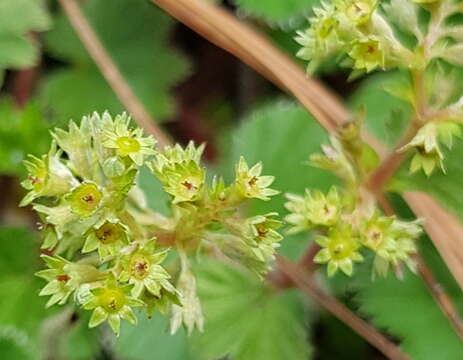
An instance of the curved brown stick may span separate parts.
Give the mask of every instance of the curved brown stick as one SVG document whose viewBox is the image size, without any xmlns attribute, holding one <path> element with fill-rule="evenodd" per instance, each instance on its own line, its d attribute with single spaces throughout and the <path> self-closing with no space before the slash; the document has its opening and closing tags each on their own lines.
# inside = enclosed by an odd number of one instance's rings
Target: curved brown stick
<svg viewBox="0 0 463 360">
<path fill-rule="evenodd" d="M 329 131 L 334 131 L 338 123 L 347 121 L 351 116 L 338 99 L 317 81 L 306 77 L 303 71 L 289 58 L 278 50 L 261 34 L 249 27 L 244 25 L 233 16 L 219 6 L 214 6 L 204 1 L 176 0 L 151 0 L 157 5 L 213 43 L 233 54 L 260 73 L 265 77 L 290 93 L 315 116 L 322 126 Z"/>
<path fill-rule="evenodd" d="M 147 111 L 141 102 L 135 95 L 132 89 L 120 72 L 117 67 L 83 14 L 79 6 L 75 0 L 58 0 L 61 5 L 71 24 L 86 49 L 121 102 L 133 117 L 136 122 L 148 133 L 152 135 L 157 139 L 160 146 L 163 147 L 171 142 L 170 140 L 158 126 L 153 118 Z"/>
</svg>

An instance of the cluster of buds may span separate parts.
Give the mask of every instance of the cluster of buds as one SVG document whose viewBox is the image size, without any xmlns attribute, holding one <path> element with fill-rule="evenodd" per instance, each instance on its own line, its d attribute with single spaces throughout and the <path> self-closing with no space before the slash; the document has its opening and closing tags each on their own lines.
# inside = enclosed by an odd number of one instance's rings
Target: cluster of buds
<svg viewBox="0 0 463 360">
<path fill-rule="evenodd" d="M 402 44 L 394 35 L 392 28 L 385 19 L 378 9 L 378 0 L 335 0 L 330 3 L 322 3 L 320 8 L 313 9 L 315 16 L 309 19 L 310 27 L 304 31 L 299 31 L 296 40 L 303 48 L 297 53 L 300 58 L 309 61 L 308 71 L 312 72 L 327 58 L 338 55 L 345 55 L 342 64 L 354 69 L 352 78 L 376 69 L 386 69 L 394 67 L 400 64 L 414 61 L 413 53 Z"/>
<path fill-rule="evenodd" d="M 288 201 L 285 205 L 290 213 L 285 219 L 291 226 L 290 233 L 314 230 L 318 233 L 315 240 L 321 248 L 314 258 L 315 263 L 327 264 L 328 276 L 334 275 L 338 269 L 350 277 L 353 273 L 353 264 L 364 260 L 363 252 L 372 251 L 375 255 L 373 269 L 373 275 L 385 276 L 391 266 L 397 267 L 403 262 L 414 271 L 413 255 L 418 251 L 415 242 L 422 232 L 419 220 L 407 222 L 400 220 L 394 216 L 386 216 L 381 214 L 372 196 L 362 189 L 362 184 L 374 168 L 375 159 L 370 148 L 359 140 L 359 126 L 355 123 L 347 126 L 340 133 L 339 137 L 332 137 L 332 145 L 323 147 L 324 153 L 311 156 L 313 165 L 332 172 L 344 181 L 344 189 L 339 189 L 334 186 L 325 194 L 317 190 L 307 190 L 304 196 L 286 194 Z"/>
<path fill-rule="evenodd" d="M 428 177 L 429 177 L 437 166 L 445 173 L 444 161 L 444 155 L 440 143 L 441 143 L 451 150 L 453 143 L 453 138 L 456 137 L 462 138 L 461 124 L 455 121 L 448 120 L 442 121 L 429 122 L 419 129 L 419 130 L 413 139 L 406 145 L 398 150 L 403 152 L 411 149 L 416 150 L 410 164 L 410 171 L 415 172 L 422 169 Z"/>
<path fill-rule="evenodd" d="M 22 185 L 29 191 L 22 201 L 22 207 L 31 204 L 40 217 L 42 225 L 44 260 L 48 268 L 37 273 L 48 282 L 39 295 L 51 296 L 46 306 L 66 303 L 70 298 L 85 310 L 93 310 L 88 326 L 93 327 L 107 321 L 115 333 L 119 334 L 121 318 L 136 324 L 135 306 L 144 309 L 149 317 L 156 311 L 171 315 L 172 332 L 183 324 L 191 331 L 196 327 L 201 328 L 203 322 L 200 303 L 196 293 L 196 283 L 188 255 L 201 253 L 224 256 L 260 275 L 269 270 L 281 237 L 276 230 L 281 224 L 273 214 L 245 218 L 237 212 L 238 208 L 251 199 L 267 200 L 278 192 L 269 188 L 274 177 L 261 175 L 262 165 L 258 164 L 250 168 L 242 157 L 236 168 L 236 180 L 227 187 L 221 179 L 214 179 L 210 185 L 206 181 L 206 171 L 200 162 L 203 146 L 196 147 L 191 142 L 185 149 L 178 145 L 160 150 L 155 149 L 156 141 L 130 125 L 130 118 L 124 114 L 112 118 L 107 112 L 101 116 L 96 113 L 82 119 L 80 126 L 71 121 L 68 132 L 57 128 L 52 134 L 53 140 L 49 153 L 40 158 L 32 157 L 25 162 L 29 175 Z M 164 190 L 170 195 L 170 217 L 148 209 L 143 192 L 136 184 L 140 168 L 146 165 L 164 186 Z M 170 252 L 179 256 L 169 256 L 173 259 L 165 265 L 165 259 Z"/>
</svg>

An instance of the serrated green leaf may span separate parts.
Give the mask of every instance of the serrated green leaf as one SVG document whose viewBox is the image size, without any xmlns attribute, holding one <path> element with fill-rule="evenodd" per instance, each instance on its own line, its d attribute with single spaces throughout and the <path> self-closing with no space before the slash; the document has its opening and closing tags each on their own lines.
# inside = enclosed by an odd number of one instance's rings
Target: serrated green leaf
<svg viewBox="0 0 463 360">
<path fill-rule="evenodd" d="M 39 279 L 35 278 L 33 274 L 36 269 L 34 266 L 34 238 L 32 234 L 25 229 L 15 228 L 0 228 L 0 325 L 4 325 L 15 326 L 28 333 L 30 336 L 38 331 L 40 320 L 45 315 L 44 299 L 37 296 L 41 284 Z"/>
<path fill-rule="evenodd" d="M 364 106 L 366 111 L 365 125 L 368 131 L 392 147 L 405 129 L 408 122 L 411 109 L 410 105 L 405 101 L 391 95 L 392 94 L 384 89 L 405 82 L 404 74 L 397 72 L 391 72 L 372 75 L 364 80 L 360 86 L 349 100 L 349 106 L 354 113 L 358 113 L 360 109 Z"/>
<path fill-rule="evenodd" d="M 415 360 L 451 360 L 460 358 L 463 353 L 463 343 L 455 333 L 419 277 L 408 272 L 402 281 L 390 276 L 386 279 L 379 279 L 363 289 L 360 293 L 359 298 L 362 310 L 373 317 L 375 324 L 388 330 L 393 334 L 403 339 L 401 347 Z M 463 297 L 460 291 L 455 303 L 462 303 Z"/>
<path fill-rule="evenodd" d="M 157 314 L 151 319 L 147 319 L 143 312 L 138 315 L 138 324 L 134 326 L 123 322 L 121 333 L 115 344 L 115 350 L 121 360 L 153 360 L 157 359 L 168 360 L 187 360 L 191 359 L 187 343 L 186 335 L 183 331 L 179 331 L 174 335 L 168 334 L 168 320 Z"/>
<path fill-rule="evenodd" d="M 22 162 L 28 154 L 39 155 L 43 154 L 46 150 L 50 141 L 50 136 L 48 132 L 49 125 L 45 121 L 38 105 L 34 103 L 29 103 L 22 109 L 17 109 L 12 100 L 8 98 L 1 98 L 0 103 L 0 173 L 12 175 L 23 175 L 25 170 Z"/>
<path fill-rule="evenodd" d="M 8 68 L 12 68 L 16 69 L 34 65 L 37 59 L 38 52 L 32 37 L 28 36 L 30 31 L 43 31 L 48 29 L 50 25 L 50 20 L 45 7 L 43 0 L 16 0 L 12 1 L 4 0 L 0 2 L 0 12 L 2 19 L 0 22 L 0 79 L 4 69 Z"/>
<path fill-rule="evenodd" d="M 219 263 L 203 263 L 195 270 L 198 277 L 198 290 L 206 318 L 204 333 L 193 335 L 192 342 L 193 353 L 200 359 L 209 360 L 220 358 L 228 354 L 232 360 L 299 360 L 305 360 L 310 359 L 311 348 L 306 338 L 303 310 L 296 293 L 290 291 L 281 293 L 272 290 L 249 273 L 238 270 Z"/>
<path fill-rule="evenodd" d="M 278 100 L 270 104 L 260 107 L 242 120 L 243 124 L 234 132 L 230 164 L 226 168 L 233 169 L 233 163 L 237 163 L 239 156 L 243 155 L 248 163 L 252 164 L 262 161 L 263 165 L 263 174 L 275 176 L 275 181 L 271 187 L 282 192 L 302 193 L 305 188 L 314 188 L 326 190 L 336 181 L 334 177 L 326 172 L 308 165 L 309 155 L 315 152 L 320 152 L 320 145 L 328 142 L 326 133 L 311 116 L 301 107 L 289 101 L 282 101 Z M 250 212 L 255 213 L 264 213 L 277 210 L 282 215 L 285 211 L 283 205 L 285 201 L 283 195 L 278 195 L 268 202 L 256 201 L 251 205 Z"/>
<path fill-rule="evenodd" d="M 105 47 L 137 96 L 155 118 L 162 119 L 170 115 L 173 108 L 173 102 L 169 95 L 169 89 L 187 74 L 188 65 L 183 56 L 167 46 L 168 36 L 172 28 L 173 22 L 164 12 L 145 1 L 114 0 L 109 4 L 103 0 L 91 0 L 85 2 L 83 9 L 89 21 Z M 58 118 L 67 119 L 71 118 L 80 119 L 82 115 L 98 109 L 120 112 L 122 107 L 80 42 L 64 15 L 59 15 L 56 20 L 56 26 L 47 34 L 46 41 L 47 48 L 55 57 L 73 63 L 71 67 L 51 75 L 45 82 L 41 96 L 45 104 L 50 106 Z"/>
<path fill-rule="evenodd" d="M 283 21 L 287 23 L 291 20 L 293 28 L 295 18 L 302 19 L 302 16 L 308 14 L 312 6 L 316 5 L 320 2 L 316 0 L 268 0 L 264 1 L 260 0 L 234 0 L 238 7 L 243 11 L 254 16 L 260 17 L 271 22 L 279 21 Z"/>
</svg>

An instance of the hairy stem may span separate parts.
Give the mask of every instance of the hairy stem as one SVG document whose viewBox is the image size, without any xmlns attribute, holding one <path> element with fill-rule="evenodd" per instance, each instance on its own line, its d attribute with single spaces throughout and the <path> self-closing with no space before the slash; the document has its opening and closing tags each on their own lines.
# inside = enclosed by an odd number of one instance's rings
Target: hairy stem
<svg viewBox="0 0 463 360">
<path fill-rule="evenodd" d="M 157 125 L 155 121 L 145 108 L 139 99 L 137 98 L 132 89 L 117 67 L 109 54 L 100 41 L 75 0 L 58 0 L 62 7 L 76 33 L 82 42 L 84 46 L 94 61 L 120 101 L 131 114 L 140 127 L 144 128 L 146 132 L 154 136 L 162 147 L 170 143 L 169 137 Z"/>
</svg>

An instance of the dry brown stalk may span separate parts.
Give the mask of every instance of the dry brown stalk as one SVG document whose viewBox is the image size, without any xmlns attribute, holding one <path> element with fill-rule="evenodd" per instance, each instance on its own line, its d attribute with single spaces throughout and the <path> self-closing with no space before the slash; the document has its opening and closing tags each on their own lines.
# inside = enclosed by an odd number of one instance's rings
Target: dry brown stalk
<svg viewBox="0 0 463 360">
<path fill-rule="evenodd" d="M 140 101 L 136 96 L 128 83 L 122 75 L 112 59 L 100 41 L 75 0 L 58 0 L 61 5 L 71 24 L 81 41 L 120 101 L 133 117 L 136 122 L 148 133 L 154 136 L 162 147 L 168 144 L 170 140 L 157 124 L 154 119 L 148 112 Z"/>
</svg>

